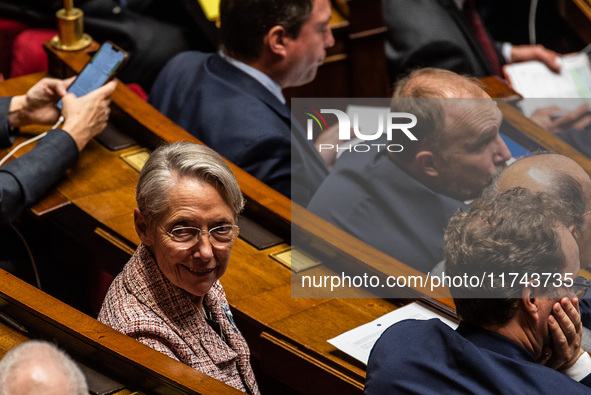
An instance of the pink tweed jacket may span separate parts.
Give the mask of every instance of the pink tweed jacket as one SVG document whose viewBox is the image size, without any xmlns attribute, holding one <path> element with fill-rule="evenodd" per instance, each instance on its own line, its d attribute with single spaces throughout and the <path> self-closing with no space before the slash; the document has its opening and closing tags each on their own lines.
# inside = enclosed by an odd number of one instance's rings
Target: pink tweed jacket
<svg viewBox="0 0 591 395">
<path fill-rule="evenodd" d="M 244 392 L 258 395 L 259 391 L 250 363 L 250 353 L 245 340 L 234 324 L 223 288 L 218 280 L 204 297 L 204 304 L 220 324 L 225 341 L 208 324 L 191 301 L 187 292 L 177 287 L 165 278 L 145 245 L 141 244 L 124 268 L 111 285 L 101 309 L 98 319 L 107 325 L 134 338 L 147 345 L 208 375 Z"/>
</svg>

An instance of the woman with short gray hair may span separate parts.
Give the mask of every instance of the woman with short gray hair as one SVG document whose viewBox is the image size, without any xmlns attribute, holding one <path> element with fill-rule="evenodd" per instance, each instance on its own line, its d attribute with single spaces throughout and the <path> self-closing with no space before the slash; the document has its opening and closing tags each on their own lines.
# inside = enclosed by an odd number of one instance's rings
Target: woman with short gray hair
<svg viewBox="0 0 591 395">
<path fill-rule="evenodd" d="M 242 391 L 255 394 L 259 391 L 250 363 L 250 354 L 246 342 L 235 325 L 219 278 L 226 272 L 233 244 L 238 234 L 237 218 L 245 203 L 237 182 L 230 168 L 219 155 L 206 146 L 182 142 L 160 147 L 152 153 L 141 172 L 136 191 L 137 207 L 134 211 L 135 227 L 141 242 L 133 256 L 111 285 L 98 318 L 104 323 L 177 360 Z"/>
</svg>

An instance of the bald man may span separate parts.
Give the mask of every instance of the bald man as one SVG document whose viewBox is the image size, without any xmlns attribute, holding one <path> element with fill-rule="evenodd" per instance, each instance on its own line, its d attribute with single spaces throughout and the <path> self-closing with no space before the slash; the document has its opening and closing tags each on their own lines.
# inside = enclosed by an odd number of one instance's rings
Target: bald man
<svg viewBox="0 0 591 395">
<path fill-rule="evenodd" d="M 477 198 L 512 156 L 498 132 L 502 121 L 502 114 L 477 81 L 445 70 L 426 68 L 414 72 L 396 83 L 393 96 L 392 111 L 409 113 L 417 116 L 417 124 L 411 130 L 417 138 L 416 143 L 405 145 L 401 152 L 390 152 L 384 149 L 365 152 L 345 152 L 338 161 L 331 173 L 321 185 L 308 206 L 309 210 L 365 242 L 408 265 L 428 274 L 443 258 L 443 236 L 445 226 L 458 208 L 468 209 L 464 201 Z M 385 136 L 375 141 L 377 146 L 387 144 Z"/>
<path fill-rule="evenodd" d="M 591 215 L 587 215 L 591 209 L 591 179 L 584 169 L 571 159 L 565 156 L 556 154 L 542 154 L 518 160 L 501 173 L 497 181 L 496 193 L 501 193 L 515 187 L 522 187 L 535 192 L 546 192 L 565 201 L 570 201 L 571 206 L 583 206 L 574 210 L 580 210 L 578 219 L 573 219 L 575 227 L 573 233 L 579 247 L 581 269 L 587 267 L 591 262 Z M 573 201 L 578 195 L 570 192 L 568 176 L 576 181 L 582 190 L 586 202 L 581 203 Z"/>
<path fill-rule="evenodd" d="M 85 377 L 73 360 L 66 354 L 51 343 L 33 340 L 21 344 L 10 350 L 0 362 L 0 394 L 21 395 L 43 394 L 48 395 L 85 395 L 89 393 Z"/>
<path fill-rule="evenodd" d="M 591 215 L 589 215 L 591 208 L 591 179 L 584 169 L 571 159 L 565 156 L 556 154 L 542 154 L 521 159 L 509 166 L 501 173 L 496 182 L 496 187 L 492 186 L 484 194 L 501 193 L 516 187 L 522 187 L 537 192 L 545 192 L 562 200 L 569 203 L 574 213 L 573 220 L 574 229 L 572 233 L 579 247 L 579 256 L 581 269 L 589 267 L 591 260 Z M 581 320 L 586 328 L 591 327 L 591 299 L 586 298 L 580 302 Z M 573 185 L 572 180 L 582 191 L 586 201 L 582 202 L 577 201 L 578 194 L 572 191 Z M 583 342 L 591 341 L 587 332 L 584 336 Z"/>
</svg>

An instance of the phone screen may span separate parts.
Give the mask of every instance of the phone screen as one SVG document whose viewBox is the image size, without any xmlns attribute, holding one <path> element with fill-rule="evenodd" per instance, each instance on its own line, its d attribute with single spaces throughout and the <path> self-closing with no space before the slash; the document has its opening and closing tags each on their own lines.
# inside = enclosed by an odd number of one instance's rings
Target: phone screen
<svg viewBox="0 0 591 395">
<path fill-rule="evenodd" d="M 125 53 L 114 48 L 110 43 L 105 42 L 68 89 L 68 93 L 73 93 L 76 97 L 80 97 L 102 86 L 109 79 L 119 66 L 125 60 Z M 62 109 L 62 99 L 57 104 L 58 108 Z"/>
</svg>

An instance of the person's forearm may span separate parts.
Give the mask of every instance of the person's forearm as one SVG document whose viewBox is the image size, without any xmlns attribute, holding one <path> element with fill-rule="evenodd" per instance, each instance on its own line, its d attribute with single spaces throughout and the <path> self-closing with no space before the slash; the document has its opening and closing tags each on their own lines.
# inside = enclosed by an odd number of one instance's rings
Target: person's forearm
<svg viewBox="0 0 591 395">
<path fill-rule="evenodd" d="M 4 173 L 0 178 L 0 224 L 10 222 L 15 219 L 23 208 L 36 202 L 56 182 L 65 174 L 66 170 L 74 164 L 78 156 L 78 151 L 75 143 L 65 131 L 58 129 L 49 131 L 47 136 L 41 140 L 31 151 L 9 162 L 0 168 L 0 173 Z"/>
<path fill-rule="evenodd" d="M 17 96 L 13 97 L 10 103 L 8 117 L 11 126 L 16 128 L 22 126 L 25 122 L 25 118 L 23 112 L 24 107 L 25 109 L 26 101 L 26 95 Z"/>
</svg>

